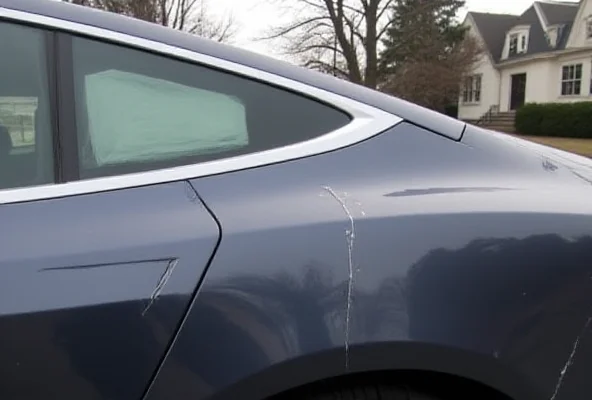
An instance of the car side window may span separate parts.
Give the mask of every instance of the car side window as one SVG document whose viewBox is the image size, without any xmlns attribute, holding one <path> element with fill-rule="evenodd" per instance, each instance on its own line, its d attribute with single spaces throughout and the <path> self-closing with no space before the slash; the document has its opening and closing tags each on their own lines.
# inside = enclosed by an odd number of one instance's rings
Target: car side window
<svg viewBox="0 0 592 400">
<path fill-rule="evenodd" d="M 8 23 L 0 22 L 0 189 L 26 187 L 54 183 L 53 133 L 51 127 L 48 79 L 44 32 L 33 28 Z"/>
<path fill-rule="evenodd" d="M 233 74 L 126 47 L 75 37 L 72 46 L 76 111 L 77 118 L 80 173 L 81 178 L 86 178 L 142 171 L 191 164 L 262 151 L 305 141 L 335 130 L 349 123 L 350 116 L 332 107 L 298 94 Z"/>
</svg>

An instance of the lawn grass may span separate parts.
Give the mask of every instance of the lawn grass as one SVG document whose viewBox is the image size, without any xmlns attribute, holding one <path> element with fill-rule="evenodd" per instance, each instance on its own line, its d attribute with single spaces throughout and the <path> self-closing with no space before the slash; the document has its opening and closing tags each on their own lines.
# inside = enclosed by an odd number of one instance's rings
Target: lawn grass
<svg viewBox="0 0 592 400">
<path fill-rule="evenodd" d="M 592 157 L 592 139 L 582 139 L 566 138 L 546 137 L 519 136 L 520 138 L 532 141 L 541 144 L 567 151 L 577 154 L 589 157 Z"/>
</svg>

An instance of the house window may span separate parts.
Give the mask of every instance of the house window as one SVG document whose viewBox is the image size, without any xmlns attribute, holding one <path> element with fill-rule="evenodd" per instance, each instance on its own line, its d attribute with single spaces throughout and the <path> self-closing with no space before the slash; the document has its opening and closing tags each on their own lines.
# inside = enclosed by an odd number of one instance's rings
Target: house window
<svg viewBox="0 0 592 400">
<path fill-rule="evenodd" d="M 589 16 L 586 22 L 586 35 L 587 39 L 592 39 L 592 16 Z"/>
<path fill-rule="evenodd" d="M 526 33 L 522 32 L 520 33 L 516 33 L 510 34 L 509 39 L 509 56 L 511 56 L 526 52 L 528 38 Z"/>
<path fill-rule="evenodd" d="M 561 93 L 563 96 L 574 95 L 581 95 L 582 68 L 582 64 L 571 65 L 563 66 L 562 71 L 562 80 Z"/>
<path fill-rule="evenodd" d="M 481 99 L 481 82 L 482 78 L 481 75 L 473 75 L 475 76 L 470 76 L 465 79 L 463 90 L 463 103 L 479 103 Z"/>
<path fill-rule="evenodd" d="M 511 36 L 510 34 L 509 53 L 510 56 L 515 55 L 518 53 L 518 39 L 519 35 L 517 34 L 512 34 Z"/>
</svg>

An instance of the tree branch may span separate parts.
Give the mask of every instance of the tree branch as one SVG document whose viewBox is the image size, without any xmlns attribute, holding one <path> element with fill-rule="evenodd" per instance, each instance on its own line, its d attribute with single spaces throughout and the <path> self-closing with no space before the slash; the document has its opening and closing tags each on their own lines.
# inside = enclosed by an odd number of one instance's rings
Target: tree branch
<svg viewBox="0 0 592 400">
<path fill-rule="evenodd" d="M 379 39 L 380 40 L 386 32 L 387 32 L 393 21 L 393 19 L 390 19 L 384 26 L 377 34 L 377 39 Z"/>
<path fill-rule="evenodd" d="M 348 72 L 333 65 L 322 61 L 320 60 L 310 60 L 306 62 L 305 61 L 304 66 L 309 68 L 316 69 L 326 72 L 333 71 L 339 73 L 340 76 L 346 77 L 348 76 Z"/>
<path fill-rule="evenodd" d="M 325 16 L 321 16 L 315 17 L 308 18 L 304 20 L 293 24 L 287 27 L 283 28 L 278 32 L 269 36 L 262 38 L 265 40 L 271 39 L 275 39 L 286 35 L 317 21 L 327 20 L 329 18 Z"/>
</svg>

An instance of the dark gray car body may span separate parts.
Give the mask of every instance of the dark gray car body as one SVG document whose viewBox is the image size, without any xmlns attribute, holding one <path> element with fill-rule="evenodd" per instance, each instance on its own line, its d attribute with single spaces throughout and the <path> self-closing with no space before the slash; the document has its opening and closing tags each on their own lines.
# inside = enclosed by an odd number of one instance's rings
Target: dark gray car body
<svg viewBox="0 0 592 400">
<path fill-rule="evenodd" d="M 143 22 L 51 2 L 0 0 L 0 7 L 125 33 L 251 67 L 347 97 L 399 116 L 403 121 L 367 140 L 331 152 L 250 169 L 148 186 L 0 206 L 0 230 L 12 226 L 10 237 L 5 229 L 0 247 L 0 397 L 4 399 L 52 398 L 119 399 L 260 399 L 323 379 L 377 371 L 431 373 L 476 381 L 514 399 L 582 399 L 592 396 L 592 344 L 589 331 L 592 312 L 592 161 L 473 127 L 365 88 Z M 159 285 L 158 301 L 150 301 Z"/>
</svg>

